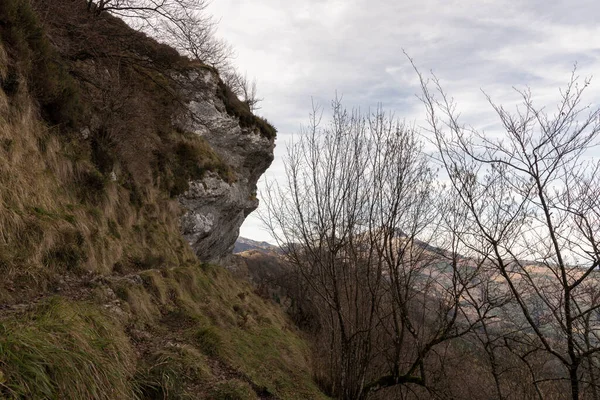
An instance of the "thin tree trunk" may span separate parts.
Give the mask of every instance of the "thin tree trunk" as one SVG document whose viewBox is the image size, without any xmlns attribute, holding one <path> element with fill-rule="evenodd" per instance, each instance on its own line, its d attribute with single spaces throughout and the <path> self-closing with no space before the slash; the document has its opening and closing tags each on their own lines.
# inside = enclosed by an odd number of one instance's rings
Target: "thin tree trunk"
<svg viewBox="0 0 600 400">
<path fill-rule="evenodd" d="M 569 372 L 571 388 L 571 392 L 572 400 L 579 400 L 579 389 L 578 368 L 578 364 L 575 364 L 571 366 L 570 365 Z"/>
</svg>

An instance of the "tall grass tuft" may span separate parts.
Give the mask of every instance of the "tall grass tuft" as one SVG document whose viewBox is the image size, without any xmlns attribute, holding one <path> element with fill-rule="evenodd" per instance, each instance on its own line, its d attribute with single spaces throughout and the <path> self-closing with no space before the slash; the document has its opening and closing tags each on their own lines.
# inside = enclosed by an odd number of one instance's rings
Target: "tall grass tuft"
<svg viewBox="0 0 600 400">
<path fill-rule="evenodd" d="M 23 398 L 100 399 L 133 398 L 133 391 L 131 380 L 135 367 L 133 352 L 126 336 L 111 319 L 98 310 L 97 306 L 87 303 L 75 303 L 57 299 L 53 299 L 22 315 L 16 315 L 0 322 L 0 397 L 17 399 Z"/>
</svg>

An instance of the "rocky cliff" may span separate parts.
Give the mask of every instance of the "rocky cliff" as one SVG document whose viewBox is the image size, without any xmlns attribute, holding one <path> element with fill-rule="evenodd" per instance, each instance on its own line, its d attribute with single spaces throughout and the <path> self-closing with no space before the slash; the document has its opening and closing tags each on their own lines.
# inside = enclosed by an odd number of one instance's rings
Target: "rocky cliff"
<svg viewBox="0 0 600 400">
<path fill-rule="evenodd" d="M 229 165 L 235 177 L 229 182 L 214 172 L 210 172 L 200 179 L 190 181 L 188 189 L 178 198 L 185 211 L 182 217 L 182 232 L 200 259 L 208 261 L 217 260 L 231 253 L 239 233 L 239 228 L 249 213 L 257 209 L 256 185 L 258 180 L 273 160 L 274 138 L 266 136 L 256 125 L 242 127 L 238 118 L 227 113 L 227 108 L 222 98 L 217 96 L 206 96 L 206 93 L 215 94 L 220 90 L 218 76 L 208 69 L 201 69 L 185 76 L 184 86 L 204 87 L 203 92 L 189 90 L 190 99 L 187 105 L 189 111 L 178 123 L 179 128 L 191 132 L 204 138 L 223 161 Z"/>
</svg>

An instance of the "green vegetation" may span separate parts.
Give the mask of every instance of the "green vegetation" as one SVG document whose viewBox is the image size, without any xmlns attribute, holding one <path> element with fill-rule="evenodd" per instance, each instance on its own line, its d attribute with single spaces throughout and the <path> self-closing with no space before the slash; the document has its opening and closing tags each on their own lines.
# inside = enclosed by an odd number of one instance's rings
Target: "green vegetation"
<svg viewBox="0 0 600 400">
<path fill-rule="evenodd" d="M 277 306 L 253 294 L 250 285 L 234 280 L 228 272 L 216 266 L 191 266 L 158 271 L 147 271 L 141 275 L 146 293 L 152 293 L 151 300 L 144 296 L 128 297 L 127 303 L 138 309 L 150 309 L 152 304 L 159 304 L 162 314 L 161 325 L 175 337 L 184 338 L 187 349 L 195 348 L 194 357 L 206 357 L 217 361 L 219 366 L 251 383 L 254 389 L 286 399 L 300 399 L 323 398 L 311 379 L 310 366 L 308 361 L 310 353 L 306 343 L 299 338 L 296 330 Z M 247 310 L 245 314 L 233 310 L 235 304 Z"/>
<path fill-rule="evenodd" d="M 112 278 L 105 283 L 96 283 L 86 300 L 74 300 L 56 296 L 24 310 L 16 310 L 0 319 L 0 395 L 9 398 L 60 398 L 71 399 L 90 398 L 105 399 L 170 398 L 253 399 L 259 394 L 267 394 L 284 399 L 324 399 L 311 380 L 308 348 L 278 307 L 254 295 L 248 284 L 235 280 L 221 267 L 190 265 L 185 267 L 145 271 L 136 279 Z M 248 315 L 242 318 L 232 307 L 242 299 Z M 222 381 L 222 374 L 236 378 Z M 122 302 L 115 302 L 115 293 Z"/>
<path fill-rule="evenodd" d="M 218 355 L 219 348 L 223 345 L 222 340 L 214 327 L 209 326 L 199 329 L 196 335 L 196 340 L 203 353 L 210 356 L 214 356 Z"/>
<path fill-rule="evenodd" d="M 151 355 L 149 366 L 143 371 L 139 372 L 135 379 L 142 398 L 164 398 L 187 399 L 198 398 L 197 394 L 185 387 L 184 382 L 206 382 L 212 379 L 212 373 L 210 369 L 206 364 L 206 359 L 193 347 L 186 345 L 176 346 L 172 346 L 166 349 L 158 350 Z"/>
<path fill-rule="evenodd" d="M 67 301 L 59 298 L 53 298 L 23 313 L 9 316 L 0 321 L 0 396 L 7 398 L 28 398 L 101 399 L 130 398 L 134 395 L 131 379 L 135 365 L 131 346 L 127 337 L 117 323 L 100 310 L 98 306 L 82 302 Z"/>
</svg>

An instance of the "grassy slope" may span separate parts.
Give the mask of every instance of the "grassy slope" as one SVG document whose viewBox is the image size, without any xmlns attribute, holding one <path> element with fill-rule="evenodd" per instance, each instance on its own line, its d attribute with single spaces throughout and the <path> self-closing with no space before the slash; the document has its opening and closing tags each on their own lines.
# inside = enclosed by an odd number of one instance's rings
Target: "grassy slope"
<svg viewBox="0 0 600 400">
<path fill-rule="evenodd" d="M 200 139 L 169 128 L 170 114 L 152 113 L 158 120 L 145 125 L 138 122 L 148 112 L 147 105 L 160 106 L 162 91 L 155 90 L 145 79 L 138 66 L 122 67 L 119 72 L 128 76 L 128 85 L 110 88 L 109 100 L 124 98 L 130 108 L 125 114 L 109 109 L 112 120 L 93 129 L 89 140 L 81 138 L 80 129 L 107 107 L 96 85 L 81 80 L 90 64 L 63 61 L 64 55 L 50 45 L 42 26 L 27 0 L 9 0 L 0 2 L 0 230 L 0 398 L 122 399 L 203 398 L 227 399 L 274 398 L 322 398 L 311 379 L 308 348 L 278 308 L 255 295 L 248 284 L 234 279 L 221 267 L 200 265 L 178 231 L 179 209 L 173 195 L 183 189 L 177 177 L 203 173 L 204 167 L 232 176 Z M 53 43 L 62 43 L 61 21 L 50 21 Z M 75 7 L 72 15 L 48 13 L 75 23 L 82 13 Z M 126 98 L 117 95 L 143 86 L 149 90 Z M 92 63 L 113 73 L 113 60 Z M 130 150 L 137 143 L 145 143 L 138 159 Z M 52 0 L 50 6 L 62 5 L 72 0 Z M 144 106 L 137 110 L 138 96 L 145 96 Z M 118 180 L 110 180 L 110 172 L 117 170 Z M 200 170 L 189 170 L 191 164 L 205 166 Z"/>
<path fill-rule="evenodd" d="M 72 399 L 183 398 L 242 399 L 267 398 L 300 399 L 323 398 L 311 380 L 307 346 L 298 336 L 296 331 L 275 305 L 256 296 L 248 284 L 234 280 L 228 272 L 217 266 L 191 265 L 160 270 L 149 270 L 133 275 L 98 279 L 84 287 L 69 289 L 65 295 L 50 297 L 24 307 L 4 312 L 0 321 L 0 394 L 9 398 L 65 398 Z"/>
</svg>

